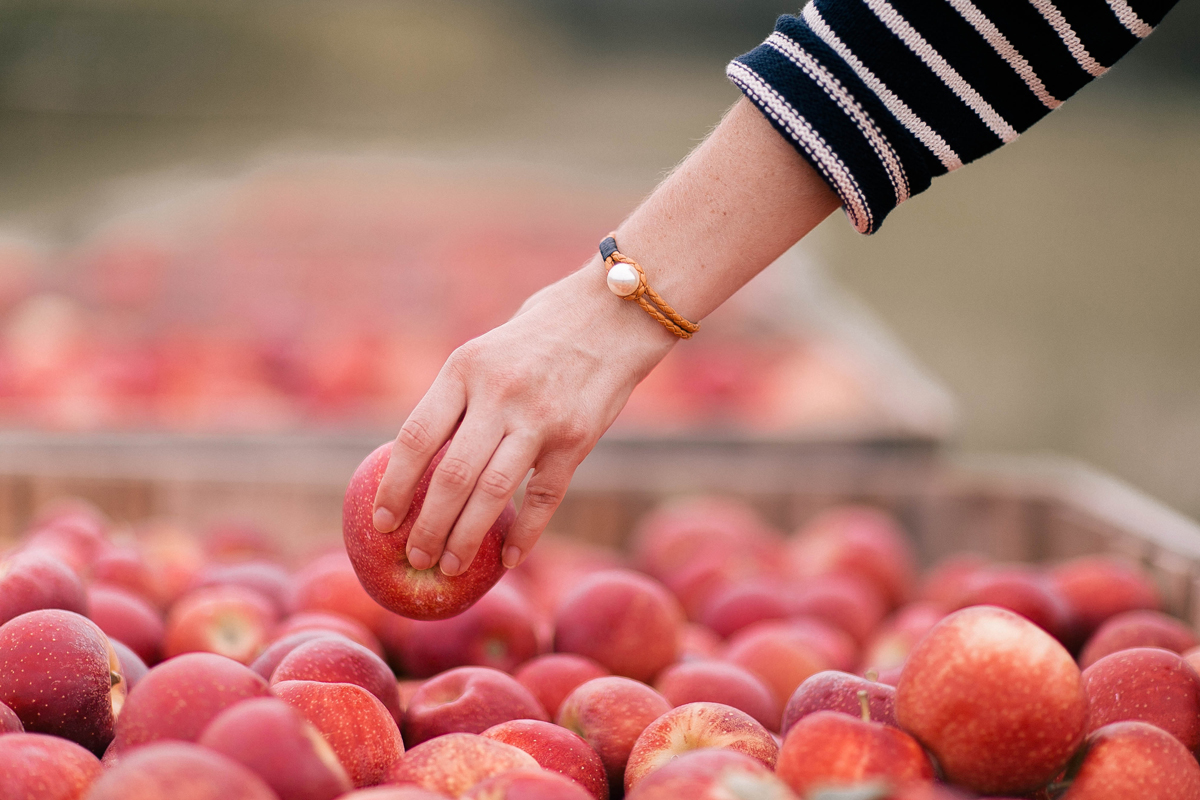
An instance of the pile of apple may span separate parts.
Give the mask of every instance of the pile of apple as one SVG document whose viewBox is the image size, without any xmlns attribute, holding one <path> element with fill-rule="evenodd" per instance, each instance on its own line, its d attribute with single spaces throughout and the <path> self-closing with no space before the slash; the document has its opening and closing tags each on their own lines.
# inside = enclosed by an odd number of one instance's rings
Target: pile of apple
<svg viewBox="0 0 1200 800">
<path fill-rule="evenodd" d="M 785 538 L 733 499 L 695 498 L 667 503 L 639 521 L 626 554 L 548 536 L 519 568 L 504 572 L 496 543 L 511 516 L 503 514 L 468 571 L 454 578 L 408 568 L 402 549 L 423 491 L 398 531 L 381 535 L 369 526 L 370 503 L 387 455 L 383 447 L 361 466 L 346 495 L 345 546 L 291 563 L 256 529 L 227 526 L 197 538 L 162 526 L 129 534 L 81 503 L 46 511 L 0 564 L 0 798 L 7 800 L 441 800 L 607 800 L 945 800 L 970 797 L 1087 800 L 1197 800 L 1200 796 L 1200 636 L 1160 610 L 1160 594 L 1137 567 L 1100 555 L 1044 567 L 993 563 L 979 556 L 956 556 L 918 577 L 909 540 L 893 518 L 876 509 L 850 505 L 830 508 Z"/>
</svg>

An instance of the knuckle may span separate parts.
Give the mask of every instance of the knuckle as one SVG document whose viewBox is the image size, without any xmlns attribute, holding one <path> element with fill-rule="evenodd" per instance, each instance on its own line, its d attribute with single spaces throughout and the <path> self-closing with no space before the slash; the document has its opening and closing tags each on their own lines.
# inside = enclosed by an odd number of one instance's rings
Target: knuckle
<svg viewBox="0 0 1200 800">
<path fill-rule="evenodd" d="M 524 497 L 524 503 L 534 510 L 553 510 L 561 503 L 564 493 L 561 488 L 544 484 L 532 484 L 527 487 Z"/>
<path fill-rule="evenodd" d="M 428 425 L 424 421 L 410 417 L 402 426 L 397 437 L 397 443 L 410 450 L 417 452 L 424 452 L 432 448 L 433 438 Z"/>
<path fill-rule="evenodd" d="M 460 458 L 452 457 L 445 457 L 437 467 L 436 476 L 440 483 L 452 489 L 460 489 L 469 485 L 472 473 L 470 465 Z"/>
<path fill-rule="evenodd" d="M 561 445 L 572 450 L 585 447 L 589 444 L 592 438 L 592 431 L 590 426 L 578 419 L 571 419 L 561 422 L 556 433 L 555 440 Z"/>
<path fill-rule="evenodd" d="M 497 470 L 489 468 L 482 473 L 477 484 L 477 489 L 490 497 L 498 499 L 506 499 L 516 490 L 516 482 L 508 476 Z"/>
</svg>

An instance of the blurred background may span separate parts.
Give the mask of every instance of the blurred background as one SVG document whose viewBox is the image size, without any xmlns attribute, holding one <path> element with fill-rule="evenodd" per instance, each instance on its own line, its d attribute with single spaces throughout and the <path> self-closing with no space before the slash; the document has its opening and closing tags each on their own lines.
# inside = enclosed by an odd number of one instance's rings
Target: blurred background
<svg viewBox="0 0 1200 800">
<path fill-rule="evenodd" d="M 11 430 L 394 431 L 454 345 L 506 319 L 528 293 L 585 262 L 601 236 L 704 136 L 738 95 L 723 77 L 724 63 L 766 37 L 777 14 L 796 10 L 767 0 L 240 0 L 40 0 L 0 5 L 0 428 Z M 683 348 L 639 390 L 620 426 L 772 436 L 912 435 L 950 438 L 965 450 L 1060 452 L 1091 461 L 1194 515 L 1200 514 L 1200 261 L 1193 235 L 1200 188 L 1200 0 L 1182 0 L 1156 33 L 1109 73 L 1016 142 L 896 210 L 878 235 L 859 237 L 838 213 Z"/>
</svg>

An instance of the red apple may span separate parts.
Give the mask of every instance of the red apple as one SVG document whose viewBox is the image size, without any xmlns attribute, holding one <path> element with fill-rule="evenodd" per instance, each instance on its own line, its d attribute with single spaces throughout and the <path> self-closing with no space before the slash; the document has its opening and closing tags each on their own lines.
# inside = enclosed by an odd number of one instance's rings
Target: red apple
<svg viewBox="0 0 1200 800">
<path fill-rule="evenodd" d="M 471 788 L 489 777 L 513 770 L 535 770 L 540 768 L 534 758 L 518 748 L 474 734 L 464 733 L 452 733 L 431 739 L 410 749 L 394 766 L 388 776 L 388 784 L 412 784 L 453 797 L 458 797 Z"/>
<path fill-rule="evenodd" d="M 934 625 L 944 617 L 946 612 L 938 605 L 926 602 L 914 602 L 902 607 L 880 625 L 864 648 L 861 663 L 865 668 L 880 671 L 901 667 L 914 647 Z"/>
<path fill-rule="evenodd" d="M 280 800 L 266 783 L 248 768 L 225 756 L 199 745 L 182 742 L 163 742 L 144 747 L 127 755 L 97 779 L 86 796 L 87 800 L 162 800 L 166 798 L 185 798 L 189 800 Z"/>
<path fill-rule="evenodd" d="M 723 656 L 724 660 L 747 670 L 759 677 L 772 691 L 778 704 L 782 706 L 801 683 L 809 677 L 832 666 L 827 656 L 814 647 L 810 639 L 790 629 L 786 623 L 759 623 L 740 632 L 731 641 Z"/>
<path fill-rule="evenodd" d="M 225 709 L 245 699 L 268 695 L 267 683 L 255 673 L 239 663 L 225 657 L 208 653 L 194 653 L 179 656 L 164 662 L 151 669 L 130 694 L 118 719 L 112 751 L 123 755 L 133 748 L 165 739 L 194 742 L 209 723 Z"/>
<path fill-rule="evenodd" d="M 272 643 L 284 639 L 292 634 L 307 631 L 319 631 L 340 634 L 370 650 L 381 658 L 386 655 L 378 638 L 358 621 L 330 612 L 299 612 L 289 616 L 275 628 L 271 639 Z"/>
<path fill-rule="evenodd" d="M 678 600 L 688 619 L 698 621 L 715 595 L 731 584 L 753 580 L 778 577 L 781 559 L 781 546 L 776 539 L 762 540 L 751 538 L 726 548 L 720 547 L 715 540 L 679 567 L 665 575 L 662 580 L 663 584 Z"/>
<path fill-rule="evenodd" d="M 254 522 L 247 520 L 230 519 L 221 521 L 207 528 L 201 536 L 206 552 L 216 561 L 232 564 L 247 563 L 256 559 L 277 559 L 280 555 L 278 543 L 268 532 Z"/>
<path fill-rule="evenodd" d="M 1176 737 L 1190 750 L 1200 749 L 1200 675 L 1181 657 L 1168 651 L 1155 648 L 1135 648 L 1114 653 L 1099 660 L 1083 671 L 1083 679 L 1089 702 L 1088 733 L 1111 723 L 1126 721 L 1140 721 L 1155 725 Z"/>
<path fill-rule="evenodd" d="M 268 599 L 274 605 L 278 618 L 286 615 L 290 609 L 289 604 L 292 598 L 292 579 L 285 568 L 278 563 L 262 560 L 252 560 L 235 563 L 216 563 L 205 566 L 193 577 L 191 589 L 198 589 L 213 586 L 234 585 L 249 589 Z"/>
<path fill-rule="evenodd" d="M 90 577 L 93 584 L 102 584 L 123 589 L 140 597 L 158 608 L 164 601 L 164 591 L 157 577 L 139 550 L 132 547 L 110 547 L 98 554 L 91 567 Z"/>
<path fill-rule="evenodd" d="M 537 698 L 551 719 L 557 718 L 559 709 L 563 701 L 575 688 L 589 680 L 611 674 L 605 668 L 590 658 L 569 653 L 551 653 L 536 657 L 526 662 L 515 671 L 514 677 Z"/>
<path fill-rule="evenodd" d="M 823 655 L 832 668 L 850 672 L 858 665 L 861 659 L 859 648 L 853 637 L 833 624 L 813 617 L 800 616 L 777 622 L 768 622 L 753 626 L 749 630 L 777 630 L 786 631 L 794 640 L 804 643 Z"/>
<path fill-rule="evenodd" d="M 25 545 L 28 549 L 52 553 L 61 559 L 78 575 L 85 575 L 96 556 L 108 546 L 106 524 L 98 518 L 85 514 L 72 514 L 61 515 L 36 525 L 26 534 Z"/>
<path fill-rule="evenodd" d="M 89 616 L 109 637 L 119 640 L 130 648 L 146 663 L 153 664 L 159 660 L 165 632 L 164 623 L 158 611 L 139 596 L 120 588 L 93 583 L 87 590 Z"/>
<path fill-rule="evenodd" d="M 1145 610 L 1122 612 L 1110 618 L 1099 627 L 1083 648 L 1079 660 L 1081 667 L 1087 668 L 1103 657 L 1122 650 L 1140 647 L 1156 647 L 1180 653 L 1200 645 L 1200 640 L 1195 631 L 1184 623 L 1162 612 Z"/>
<path fill-rule="evenodd" d="M 415 785 L 383 785 L 364 789 L 356 790 L 340 797 L 339 800 L 449 800 L 449 795 L 422 788 Z"/>
<path fill-rule="evenodd" d="M 538 654 L 539 646 L 537 631 L 540 621 L 533 608 L 516 588 L 501 582 L 464 612 L 448 619 L 429 621 L 413 621 L 403 640 L 399 660 L 406 673 L 418 677 L 428 677 L 459 666 L 482 666 L 509 672 Z"/>
<path fill-rule="evenodd" d="M 1079 634 L 1086 639 L 1108 618 L 1123 612 L 1135 610 L 1158 610 L 1161 606 L 1161 598 L 1153 582 L 1137 566 L 1112 556 L 1098 555 L 1078 558 L 1059 565 L 1049 573 L 1051 582 L 1070 608 L 1072 617 L 1079 626 Z"/>
<path fill-rule="evenodd" d="M 829 508 L 807 522 L 788 543 L 790 573 L 802 579 L 831 574 L 846 574 L 856 576 L 873 584 L 881 593 L 889 606 L 894 607 L 907 601 L 912 592 L 915 581 L 915 558 L 909 537 L 892 516 L 879 509 L 858 505 L 845 505 Z"/>
<path fill-rule="evenodd" d="M 352 684 L 309 681 L 285 681 L 272 685 L 272 692 L 300 712 L 323 736 L 337 755 L 356 788 L 380 784 L 405 751 L 396 722 L 380 701 L 364 689 Z"/>
<path fill-rule="evenodd" d="M 252 670 L 269 681 L 275 670 L 287 655 L 302 644 L 318 639 L 334 638 L 346 641 L 353 641 L 341 635 L 328 630 L 318 629 L 308 629 L 292 633 L 274 641 L 249 665 Z"/>
<path fill-rule="evenodd" d="M 591 575 L 565 596 L 555 615 L 555 651 L 573 653 L 591 658 L 615 674 L 647 682 L 677 659 L 679 633 L 684 620 L 679 604 L 662 585 L 647 577 L 628 570 L 605 570 Z"/>
<path fill-rule="evenodd" d="M 558 773 L 580 784 L 596 800 L 608 800 L 609 788 L 605 767 L 599 756 L 582 737 L 558 725 L 538 720 L 512 720 L 492 727 L 483 732 L 482 736 L 517 747 L 532 756 L 543 769 Z"/>
<path fill-rule="evenodd" d="M 314 726 L 284 701 L 271 697 L 247 700 L 225 710 L 208 725 L 200 736 L 199 743 L 244 765 L 261 777 L 282 800 L 332 800 L 350 791 L 352 783 L 336 754 Z"/>
<path fill-rule="evenodd" d="M 917 646 L 904 666 L 896 693 L 896 717 L 901 727 L 916 737 L 936 758 L 948 780 L 978 793 L 1021 793 L 1043 786 L 1060 773 L 1083 739 L 1087 713 L 1087 698 L 1079 670 L 1069 653 L 1051 636 L 1021 616 L 997 607 L 981 606 L 954 612 L 937 624 Z"/>
<path fill-rule="evenodd" d="M 167 619 L 163 650 L 167 658 L 190 652 L 208 652 L 224 656 L 244 664 L 250 664 L 265 648 L 276 619 L 273 605 L 258 593 L 238 586 L 216 586 L 197 590 L 189 593 L 172 606 Z"/>
<path fill-rule="evenodd" d="M 1007 564 L 990 566 L 977 571 L 966 580 L 956 606 L 958 608 L 981 605 L 990 605 L 1006 608 L 1028 619 L 1064 643 L 1070 639 L 1073 624 L 1067 604 L 1054 590 L 1053 585 L 1039 569 L 1026 565 Z"/>
<path fill-rule="evenodd" d="M 1118 722 L 1101 728 L 1088 736 L 1086 750 L 1080 767 L 1062 800 L 1179 800 L 1200 797 L 1200 769 L 1194 756 L 1175 738 L 1155 726 L 1140 722 Z"/>
<path fill-rule="evenodd" d="M 985 556 L 975 553 L 967 552 L 953 555 L 941 560 L 924 575 L 917 592 L 917 599 L 937 605 L 948 611 L 952 610 L 962 594 L 967 583 L 975 573 L 987 567 L 990 562 Z"/>
<path fill-rule="evenodd" d="M 319 557 L 309 563 L 293 577 L 290 605 L 291 611 L 321 611 L 335 613 L 355 620 L 371 631 L 377 631 L 387 611 L 371 598 L 360 582 L 350 561 L 344 552 L 333 552 Z"/>
<path fill-rule="evenodd" d="M 769 620 L 785 619 L 792 615 L 785 584 L 782 580 L 759 577 L 729 583 L 713 592 L 701 611 L 698 621 L 721 637 L 728 637 L 754 623 Z"/>
<path fill-rule="evenodd" d="M 753 798 L 757 800 L 798 800 L 785 783 L 758 761 L 742 753 L 730 750 L 706 749 L 685 753 L 645 777 L 628 796 L 628 800 L 728 800 L 732 798 Z"/>
<path fill-rule="evenodd" d="M 802 718 L 791 727 L 780 749 L 776 774 L 798 794 L 805 798 L 817 787 L 846 787 L 869 781 L 887 782 L 896 785 L 911 782 L 933 782 L 934 767 L 918 742 L 905 732 L 893 727 L 833 711 L 819 711 Z"/>
<path fill-rule="evenodd" d="M 0 734 L 15 732 L 24 732 L 24 726 L 14 710 L 4 703 L 0 703 Z"/>
<path fill-rule="evenodd" d="M 79 745 L 59 737 L 42 733 L 0 735 L 0 793 L 8 800 L 80 800 L 103 771 L 100 760 L 93 754 Z"/>
<path fill-rule="evenodd" d="M 148 672 L 148 668 L 144 661 L 126 645 L 117 639 L 109 637 L 109 643 L 116 654 L 127 685 L 127 692 L 132 690 Z"/>
<path fill-rule="evenodd" d="M 490 777 L 468 790 L 462 797 L 466 800 L 592 800 L 592 796 L 580 785 L 555 773 L 544 770 L 530 771 L 514 770 Z"/>
<path fill-rule="evenodd" d="M 870 717 L 872 721 L 898 728 L 895 716 L 895 689 L 887 684 L 836 671 L 825 671 L 812 676 L 799 686 L 788 702 L 784 712 L 781 727 L 781 735 L 786 736 L 791 727 L 807 715 L 820 711 L 833 711 L 860 717 L 862 712 L 859 692 L 865 692 L 868 700 Z"/>
<path fill-rule="evenodd" d="M 497 724 L 515 719 L 529 719 L 548 720 L 547 714 L 535 697 L 511 676 L 494 669 L 482 667 L 461 667 L 440 674 L 424 682 L 411 697 L 405 712 L 403 727 L 405 742 L 411 747 L 438 736 L 458 732 L 477 734 Z"/>
<path fill-rule="evenodd" d="M 346 493 L 343 509 L 343 532 L 346 549 L 356 574 L 369 595 L 382 606 L 406 617 L 425 620 L 444 619 L 460 613 L 473 604 L 501 579 L 505 571 L 501 558 L 501 548 L 505 537 L 515 518 L 515 506 L 509 503 L 487 532 L 474 559 L 465 571 L 453 577 L 445 576 L 436 565 L 426 570 L 415 570 L 407 561 L 406 546 L 409 535 L 423 504 L 433 474 L 447 448 L 443 447 L 434 458 L 419 483 L 408 511 L 396 530 L 386 534 L 376 531 L 373 522 L 374 499 L 389 459 L 391 443 L 379 447 L 365 459 L 355 472 Z"/>
<path fill-rule="evenodd" d="M 750 716 L 732 707 L 717 703 L 698 702 L 686 704 L 670 710 L 649 724 L 638 737 L 629 755 L 624 778 L 625 789 L 627 793 L 647 775 L 687 751 L 709 748 L 727 749 L 743 753 L 774 769 L 779 748 L 769 731 Z"/>
<path fill-rule="evenodd" d="M 610 786 L 622 786 L 627 761 L 637 739 L 649 724 L 672 708 L 667 700 L 647 685 L 627 678 L 613 676 L 593 679 L 579 686 L 563 701 L 556 720 L 558 724 L 578 734 L 597 752 L 605 766 Z"/>
<path fill-rule="evenodd" d="M 65 563 L 48 553 L 31 550 L 18 552 L 0 561 L 0 625 L 22 614 L 41 609 L 61 609 L 85 615 L 88 610 L 86 594 L 80 579 Z"/>
<path fill-rule="evenodd" d="M 399 693 L 395 677 L 388 666 L 378 657 L 362 646 L 338 636 L 327 636 L 302 643 L 285 656 L 274 671 L 270 680 L 272 685 L 284 681 L 299 680 L 354 684 L 372 693 L 387 709 L 399 725 L 402 718 Z"/>
<path fill-rule="evenodd" d="M 855 576 L 830 574 L 816 577 L 808 580 L 792 592 L 789 601 L 792 616 L 808 616 L 822 620 L 850 634 L 858 645 L 865 643 L 885 616 L 888 608 L 883 597 L 875 585 Z"/>
<path fill-rule="evenodd" d="M 705 626 L 697 623 L 687 623 L 681 628 L 678 661 L 705 660 L 717 658 L 724 645 L 722 639 L 714 632 Z"/>
<path fill-rule="evenodd" d="M 27 732 L 57 735 L 75 742 L 98 755 L 104 752 L 114 735 L 114 724 L 126 699 L 126 687 L 118 658 L 102 631 L 88 619 L 70 611 L 47 609 L 24 614 L 0 626 L 0 700 L 16 713 Z"/>
<path fill-rule="evenodd" d="M 639 569 L 661 580 L 676 572 L 702 552 L 717 549 L 735 553 L 750 540 L 775 537 L 749 505 L 733 499 L 709 497 L 694 497 L 667 503 L 643 517 L 638 523 L 632 535 L 632 547 L 635 563 Z"/>
<path fill-rule="evenodd" d="M 699 702 L 719 703 L 733 707 L 747 714 L 769 730 L 775 731 L 779 729 L 781 708 L 776 698 L 764 682 L 748 670 L 731 663 L 716 661 L 691 661 L 672 665 L 660 674 L 654 686 L 674 707 Z"/>
</svg>

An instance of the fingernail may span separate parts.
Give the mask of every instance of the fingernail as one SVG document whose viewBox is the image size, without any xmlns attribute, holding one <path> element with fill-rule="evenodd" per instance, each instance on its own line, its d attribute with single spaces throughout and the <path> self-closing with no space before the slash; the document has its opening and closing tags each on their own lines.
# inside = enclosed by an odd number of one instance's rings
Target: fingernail
<svg viewBox="0 0 1200 800">
<path fill-rule="evenodd" d="M 421 570 L 427 569 L 432 566 L 433 562 L 432 557 L 425 552 L 417 548 L 412 548 L 407 554 L 408 561 L 414 569 Z"/>
<path fill-rule="evenodd" d="M 387 508 L 379 507 L 374 511 L 373 518 L 373 524 L 376 530 L 383 533 L 388 533 L 392 531 L 396 528 L 396 520 L 394 515 Z"/>
<path fill-rule="evenodd" d="M 440 559 L 440 567 L 443 574 L 451 577 L 457 575 L 461 569 L 461 562 L 455 555 L 449 552 L 445 552 Z"/>
<path fill-rule="evenodd" d="M 515 567 L 520 563 L 521 557 L 521 551 L 518 547 L 509 545 L 504 551 L 502 560 L 506 568 L 510 569 Z"/>
</svg>

